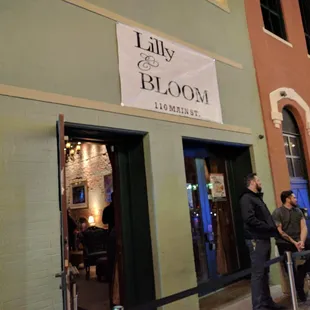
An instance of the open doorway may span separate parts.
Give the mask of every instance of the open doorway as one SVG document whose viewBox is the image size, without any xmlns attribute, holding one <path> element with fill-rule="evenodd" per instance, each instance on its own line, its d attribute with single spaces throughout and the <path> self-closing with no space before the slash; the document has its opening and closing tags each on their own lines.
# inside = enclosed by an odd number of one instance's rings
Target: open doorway
<svg viewBox="0 0 310 310">
<path fill-rule="evenodd" d="M 121 305 L 119 291 L 118 265 L 115 259 L 116 250 L 115 211 L 113 198 L 113 171 L 110 158 L 112 153 L 107 151 L 113 147 L 99 142 L 90 142 L 74 138 L 69 136 L 65 136 L 65 170 L 68 214 L 69 252 L 69 264 L 77 268 L 78 272 L 77 282 L 78 296 L 77 302 L 79 309 L 96 310 L 110 310 L 110 303 Z"/>
<path fill-rule="evenodd" d="M 121 305 L 125 307 L 130 307 L 152 300 L 155 294 L 151 242 L 145 172 L 143 142 L 144 133 L 131 132 L 77 124 L 65 123 L 63 117 L 60 117 L 58 124 L 60 187 L 62 226 L 63 286 L 64 306 L 65 310 L 78 309 L 83 310 L 112 309 L 112 305 Z"/>
</svg>

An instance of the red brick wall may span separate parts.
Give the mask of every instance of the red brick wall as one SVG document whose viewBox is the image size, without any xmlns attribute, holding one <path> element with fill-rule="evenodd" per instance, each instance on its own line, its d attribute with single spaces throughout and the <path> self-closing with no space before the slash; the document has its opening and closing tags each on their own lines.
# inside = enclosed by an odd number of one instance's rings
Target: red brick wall
<svg viewBox="0 0 310 310">
<path fill-rule="evenodd" d="M 275 128 L 271 116 L 271 109 L 269 95 L 272 91 L 282 87 L 292 88 L 308 103 L 310 103 L 309 78 L 310 76 L 310 62 L 305 41 L 299 5 L 297 0 L 281 1 L 288 38 L 288 40 L 293 46 L 293 48 L 267 34 L 263 30 L 264 25 L 259 0 L 245 0 L 245 4 L 249 31 L 260 96 L 270 160 L 276 198 L 279 205 L 280 203 L 279 196 L 280 192 L 290 187 L 289 176 L 285 155 L 284 146 L 282 136 L 282 129 Z M 302 138 L 305 156 L 309 176 L 310 160 L 309 162 L 310 146 L 309 137 L 306 130 L 306 122 L 304 110 L 294 100 L 282 99 L 279 105 L 279 112 L 284 106 L 288 105 L 292 111 L 298 123 Z"/>
</svg>

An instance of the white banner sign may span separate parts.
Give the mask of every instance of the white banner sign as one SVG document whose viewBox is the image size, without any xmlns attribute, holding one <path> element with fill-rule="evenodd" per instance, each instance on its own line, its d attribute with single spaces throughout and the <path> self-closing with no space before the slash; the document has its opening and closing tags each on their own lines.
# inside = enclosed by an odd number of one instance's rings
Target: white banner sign
<svg viewBox="0 0 310 310">
<path fill-rule="evenodd" d="M 122 101 L 122 105 L 182 116 L 207 120 L 222 123 L 222 117 L 215 64 L 215 60 L 181 45 L 156 36 L 143 30 L 137 29 L 121 24 L 117 24 L 117 32 Z"/>
</svg>

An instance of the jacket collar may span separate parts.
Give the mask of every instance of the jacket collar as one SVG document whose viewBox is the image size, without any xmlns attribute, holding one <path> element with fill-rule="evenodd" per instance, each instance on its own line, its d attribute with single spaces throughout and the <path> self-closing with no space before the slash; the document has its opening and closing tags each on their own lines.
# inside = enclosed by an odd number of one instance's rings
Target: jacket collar
<svg viewBox="0 0 310 310">
<path fill-rule="evenodd" d="M 264 194 L 265 193 L 261 192 L 256 193 L 247 188 L 246 188 L 244 192 L 245 195 L 247 193 L 253 195 L 259 198 L 263 199 Z"/>
</svg>

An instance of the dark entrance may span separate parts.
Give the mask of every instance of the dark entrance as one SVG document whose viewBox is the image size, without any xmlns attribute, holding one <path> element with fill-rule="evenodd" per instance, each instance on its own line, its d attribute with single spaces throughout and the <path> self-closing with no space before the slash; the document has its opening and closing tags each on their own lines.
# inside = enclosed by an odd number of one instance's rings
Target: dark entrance
<svg viewBox="0 0 310 310">
<path fill-rule="evenodd" d="M 247 249 L 244 242 L 243 233 L 243 225 L 239 205 L 239 197 L 244 189 L 244 177 L 252 171 L 249 147 L 196 142 L 185 140 L 183 144 L 184 146 L 184 154 L 188 199 L 192 229 L 193 245 L 197 277 L 198 283 L 213 278 L 233 273 L 249 266 L 249 257 Z"/>
<path fill-rule="evenodd" d="M 124 131 L 107 128 L 70 123 L 65 123 L 62 116 L 58 124 L 60 188 L 62 223 L 62 235 L 63 279 L 64 305 L 67 310 L 73 309 L 72 294 L 68 267 L 70 263 L 68 250 L 67 225 L 67 207 L 66 202 L 64 158 L 64 137 L 68 136 L 74 141 L 97 143 L 103 144 L 107 146 L 113 174 L 113 183 L 115 218 L 115 223 L 117 238 L 118 273 L 120 304 L 126 308 L 153 300 L 155 295 L 151 240 L 150 231 L 144 160 L 143 143 L 143 137 L 145 133 Z"/>
</svg>

